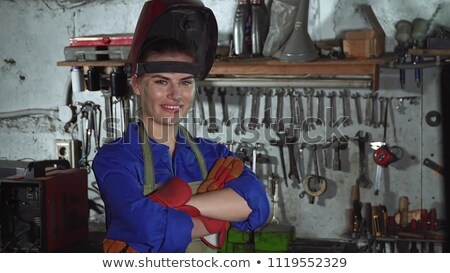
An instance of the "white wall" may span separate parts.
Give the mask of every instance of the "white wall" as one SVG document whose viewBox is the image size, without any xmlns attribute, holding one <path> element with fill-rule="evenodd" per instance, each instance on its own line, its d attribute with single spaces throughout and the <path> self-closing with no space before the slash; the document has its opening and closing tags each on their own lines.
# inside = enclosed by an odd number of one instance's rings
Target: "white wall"
<svg viewBox="0 0 450 273">
<path fill-rule="evenodd" d="M 57 108 L 65 104 L 69 82 L 70 67 L 57 67 L 57 62 L 64 60 L 64 47 L 68 45 L 69 37 L 74 36 L 133 32 L 143 1 L 133 0 L 85 1 L 78 5 L 76 1 L 34 1 L 17 0 L 0 2 L 0 113 L 33 108 Z M 407 89 L 399 90 L 397 70 L 382 69 L 379 95 L 391 97 L 419 96 L 419 105 L 407 105 L 403 113 L 395 110 L 395 103 L 391 111 L 395 125 L 388 128 L 388 141 L 405 148 L 405 158 L 389 166 L 383 178 L 382 194 L 374 197 L 372 189 L 362 189 L 361 194 L 362 201 L 374 204 L 386 204 L 391 215 L 398 209 L 398 198 L 403 195 L 409 196 L 412 209 L 437 207 L 438 216 L 443 216 L 444 198 L 442 178 L 421 165 L 423 158 L 430 157 L 438 162 L 442 160 L 440 128 L 427 126 L 424 122 L 424 115 L 431 110 L 439 110 L 439 86 L 438 69 L 429 68 L 424 71 L 424 88 L 417 88 L 413 82 L 412 70 L 407 72 Z M 386 49 L 391 52 L 395 46 L 394 35 L 394 23 L 401 19 L 411 20 L 417 17 L 432 18 L 438 4 L 442 4 L 435 17 L 435 22 L 448 26 L 450 18 L 449 1 L 405 1 L 311 0 L 308 27 L 311 37 L 315 40 L 342 38 L 342 31 L 369 27 L 357 6 L 362 3 L 370 3 L 387 35 Z M 333 172 L 327 168 L 325 174 L 329 179 L 329 188 L 316 204 L 308 204 L 307 198 L 298 199 L 299 192 L 281 183 L 281 217 L 284 222 L 297 226 L 297 236 L 323 238 L 343 238 L 347 225 L 346 212 L 350 207 L 350 189 L 357 175 L 358 154 L 357 146 L 351 144 L 345 155 L 349 168 L 344 171 Z M 53 140 L 58 139 L 71 139 L 71 132 L 64 132 L 64 124 L 55 118 L 33 116 L 0 120 L 0 157 L 11 160 L 28 158 L 39 160 L 55 158 Z M 237 1 L 227 0 L 204 0 L 205 5 L 211 8 L 216 15 L 222 37 L 227 37 L 232 31 L 234 11 Z M 343 131 L 352 137 L 357 130 L 366 130 L 372 134 L 373 139 L 381 139 L 383 130 L 361 126 L 349 126 Z M 237 115 L 238 101 L 234 97 L 230 99 L 230 116 Z M 95 94 L 82 94 L 88 98 L 102 102 L 99 92 Z M 369 174 L 372 181 L 375 175 L 375 166 L 372 161 L 369 166 Z M 98 195 L 91 186 L 90 197 L 99 203 Z M 273 156 L 278 156 L 278 150 L 270 146 L 269 151 Z M 351 90 L 352 92 L 369 93 L 369 90 Z M 88 184 L 96 184 L 92 174 Z M 92 218 L 102 218 L 93 211 Z M 276 170 L 282 176 L 279 162 Z"/>
</svg>

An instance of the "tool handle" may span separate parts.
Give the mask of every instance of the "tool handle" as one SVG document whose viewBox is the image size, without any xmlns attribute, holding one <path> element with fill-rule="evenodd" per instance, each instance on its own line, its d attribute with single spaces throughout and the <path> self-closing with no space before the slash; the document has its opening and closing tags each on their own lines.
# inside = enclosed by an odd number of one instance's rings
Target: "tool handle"
<svg viewBox="0 0 450 273">
<path fill-rule="evenodd" d="M 400 225 L 403 229 L 404 228 L 408 225 L 408 215 L 409 201 L 408 197 L 404 196 L 400 197 L 399 208 L 400 206 Z"/>
</svg>

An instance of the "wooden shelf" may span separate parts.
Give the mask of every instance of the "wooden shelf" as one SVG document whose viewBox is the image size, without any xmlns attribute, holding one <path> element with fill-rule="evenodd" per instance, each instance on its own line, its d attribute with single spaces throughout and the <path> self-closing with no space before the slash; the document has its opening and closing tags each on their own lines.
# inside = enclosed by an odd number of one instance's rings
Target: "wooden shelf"
<svg viewBox="0 0 450 273">
<path fill-rule="evenodd" d="M 450 56 L 450 49 L 409 49 L 408 52 L 409 53 L 412 55 L 423 56 Z"/>
<path fill-rule="evenodd" d="M 57 66 L 82 66 L 101 67 L 120 67 L 125 65 L 126 61 L 127 60 L 94 60 L 90 61 L 61 61 L 57 63 Z"/>
<path fill-rule="evenodd" d="M 290 62 L 285 62 L 275 59 L 260 58 L 248 59 L 235 59 L 217 60 L 214 64 L 210 72 L 209 76 L 213 77 L 232 75 L 259 76 L 268 75 L 285 76 L 320 75 L 369 75 L 372 79 L 372 90 L 376 91 L 379 87 L 379 65 L 388 63 L 397 57 L 393 54 L 387 54 L 381 58 L 365 59 L 347 58 L 336 60 L 322 58 L 314 61 L 298 63 Z M 58 66 L 123 66 L 126 60 L 107 60 L 105 61 L 64 61 L 58 62 Z"/>
</svg>

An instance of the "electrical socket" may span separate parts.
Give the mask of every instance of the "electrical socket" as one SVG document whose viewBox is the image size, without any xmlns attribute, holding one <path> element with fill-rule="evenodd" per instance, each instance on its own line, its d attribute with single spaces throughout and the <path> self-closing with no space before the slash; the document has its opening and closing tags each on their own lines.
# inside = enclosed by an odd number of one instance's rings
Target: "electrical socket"
<svg viewBox="0 0 450 273">
<path fill-rule="evenodd" d="M 60 160 L 68 160 L 72 168 L 77 168 L 79 167 L 79 163 L 81 152 L 81 142 L 77 140 L 61 140 L 57 139 L 54 143 L 55 151 L 55 157 Z"/>
</svg>

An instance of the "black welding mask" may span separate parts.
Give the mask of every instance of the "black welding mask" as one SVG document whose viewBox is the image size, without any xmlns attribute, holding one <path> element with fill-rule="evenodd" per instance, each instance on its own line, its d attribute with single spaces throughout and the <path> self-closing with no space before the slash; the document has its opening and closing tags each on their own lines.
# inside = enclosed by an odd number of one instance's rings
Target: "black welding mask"
<svg viewBox="0 0 450 273">
<path fill-rule="evenodd" d="M 203 80 L 208 74 L 214 62 L 217 45 L 217 23 L 213 12 L 208 8 L 199 0 L 150 0 L 145 3 L 141 11 L 135 30 L 126 68 L 130 76 L 137 73 L 147 72 L 153 69 L 142 69 L 143 65 L 139 61 L 142 51 L 146 45 L 157 39 L 164 38 L 173 39 L 183 44 L 188 48 L 196 55 L 195 72 L 191 73 L 198 79 Z M 173 69 L 177 73 L 177 66 L 179 69 L 179 64 L 175 62 L 167 62 L 161 66 L 162 71 Z"/>
</svg>

